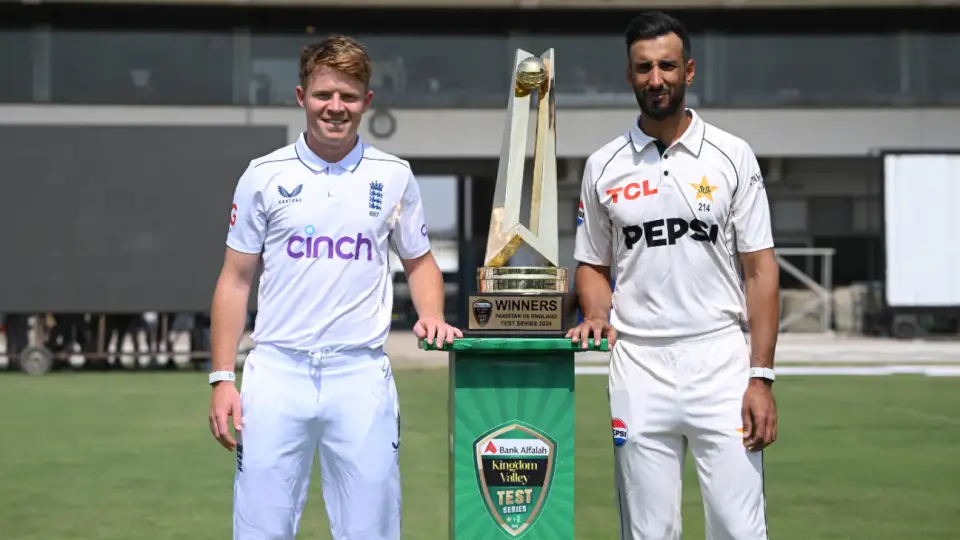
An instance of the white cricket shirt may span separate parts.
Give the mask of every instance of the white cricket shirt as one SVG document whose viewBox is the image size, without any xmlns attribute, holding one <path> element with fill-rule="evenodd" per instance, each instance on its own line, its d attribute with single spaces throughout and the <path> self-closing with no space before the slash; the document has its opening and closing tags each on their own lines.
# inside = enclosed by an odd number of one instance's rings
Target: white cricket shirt
<svg viewBox="0 0 960 540">
<path fill-rule="evenodd" d="M 751 148 L 744 140 L 704 122 L 694 111 L 687 109 L 694 120 L 679 140 L 660 154 L 661 143 L 641 132 L 635 120 L 632 128 L 591 155 L 587 161 L 583 178 L 574 258 L 585 263 L 615 267 L 616 276 L 611 323 L 621 334 L 643 338 L 683 338 L 716 331 L 736 325 L 746 328 L 746 299 L 738 255 L 773 247 L 769 208 L 759 165 Z"/>
<path fill-rule="evenodd" d="M 418 185 L 408 162 L 378 150 L 360 141 L 342 161 L 330 164 L 311 152 L 302 133 L 297 142 L 251 161 L 236 187 L 226 244 L 235 251 L 263 254 L 263 272 L 259 283 L 258 312 L 252 339 L 256 342 L 316 354 L 382 346 L 391 325 L 393 294 L 388 253 L 390 244 L 402 260 L 426 255 L 430 247 Z"/>
</svg>

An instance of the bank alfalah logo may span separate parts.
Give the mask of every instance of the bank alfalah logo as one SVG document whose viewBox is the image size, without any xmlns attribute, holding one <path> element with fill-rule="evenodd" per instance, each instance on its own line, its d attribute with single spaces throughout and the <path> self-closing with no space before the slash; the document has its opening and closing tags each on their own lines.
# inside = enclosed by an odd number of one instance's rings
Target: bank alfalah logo
<svg viewBox="0 0 960 540">
<path fill-rule="evenodd" d="M 281 185 L 278 185 L 278 191 L 281 197 L 280 204 L 285 204 L 293 202 L 299 202 L 302 200 L 299 196 L 303 189 L 303 184 L 298 184 L 292 191 L 288 191 L 286 188 Z"/>
<path fill-rule="evenodd" d="M 383 190 L 384 184 L 381 182 L 374 181 L 370 182 L 369 205 L 370 210 L 369 215 L 372 217 L 377 217 L 382 209 L 383 195 Z"/>
</svg>

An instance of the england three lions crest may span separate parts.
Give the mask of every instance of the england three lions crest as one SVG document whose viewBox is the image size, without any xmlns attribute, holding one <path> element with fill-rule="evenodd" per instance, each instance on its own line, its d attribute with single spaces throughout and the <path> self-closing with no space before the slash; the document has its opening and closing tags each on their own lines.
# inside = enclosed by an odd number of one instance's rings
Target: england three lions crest
<svg viewBox="0 0 960 540">
<path fill-rule="evenodd" d="M 373 181 L 368 185 L 370 186 L 369 193 L 369 215 L 372 217 L 377 217 L 382 209 L 383 197 L 383 189 L 384 185 L 383 182 Z"/>
</svg>

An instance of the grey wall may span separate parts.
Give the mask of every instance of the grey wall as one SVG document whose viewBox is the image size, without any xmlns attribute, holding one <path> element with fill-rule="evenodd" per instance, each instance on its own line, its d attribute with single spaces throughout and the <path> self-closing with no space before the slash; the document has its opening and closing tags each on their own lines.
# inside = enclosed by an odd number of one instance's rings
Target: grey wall
<svg viewBox="0 0 960 540">
<path fill-rule="evenodd" d="M 3 236 L 0 269 L 0 312 L 74 312 L 207 311 L 223 257 L 233 190 L 249 160 L 286 144 L 286 128 L 227 126 L 0 126 L 0 232 Z"/>
<path fill-rule="evenodd" d="M 759 156 L 796 157 L 863 157 L 878 149 L 939 149 L 960 148 L 960 108 L 731 109 L 697 109 L 706 120 L 747 140 Z M 284 126 L 287 141 L 293 141 L 304 127 L 304 113 L 297 107 L 226 107 L 58 106 L 0 105 L 0 124 L 143 125 L 203 125 Z M 383 150 L 407 159 L 472 159 L 495 158 L 499 156 L 505 117 L 505 109 L 392 109 L 396 122 L 395 134 L 381 140 L 372 136 L 368 117 L 360 128 L 365 139 Z M 558 108 L 557 131 L 558 154 L 562 157 L 583 158 L 627 130 L 639 111 L 634 107 L 606 109 Z"/>
</svg>

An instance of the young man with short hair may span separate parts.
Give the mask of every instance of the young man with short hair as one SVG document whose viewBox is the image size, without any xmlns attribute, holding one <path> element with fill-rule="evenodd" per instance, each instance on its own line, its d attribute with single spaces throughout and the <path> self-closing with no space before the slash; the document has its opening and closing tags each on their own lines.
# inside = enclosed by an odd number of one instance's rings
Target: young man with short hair
<svg viewBox="0 0 960 540">
<path fill-rule="evenodd" d="M 685 105 L 685 91 L 696 75 L 688 35 L 681 22 L 660 12 L 649 12 L 633 20 L 626 33 L 627 75 L 642 112 L 622 134 L 590 156 L 584 172 L 576 247 L 576 288 L 585 320 L 567 335 L 580 342 L 607 337 L 612 344 L 609 389 L 615 457 L 615 475 L 623 540 L 664 540 L 681 538 L 680 499 L 684 459 L 688 446 L 695 460 L 707 517 L 707 538 L 714 540 L 759 540 L 767 538 L 762 450 L 777 439 L 777 414 L 772 392 L 774 351 L 779 328 L 778 265 L 775 259 L 768 203 L 757 159 L 747 142 L 704 121 Z M 611 294 L 611 265 L 616 264 L 616 288 Z"/>
<path fill-rule="evenodd" d="M 213 362 L 210 429 L 222 446 L 237 452 L 234 493 L 234 540 L 292 540 L 296 535 L 307 494 L 314 457 L 319 452 L 324 499 L 334 540 L 400 540 L 401 499 L 399 468 L 400 425 L 399 402 L 389 360 L 382 349 L 392 322 L 392 284 L 387 250 L 392 246 L 401 259 L 419 319 L 414 328 L 417 337 L 442 345 L 463 334 L 443 321 L 443 279 L 431 252 L 418 185 L 409 163 L 364 143 L 356 132 L 374 94 L 368 88 L 372 67 L 364 48 L 350 37 L 334 36 L 302 49 L 297 100 L 306 113 L 306 129 L 295 143 L 251 161 L 237 185 L 232 205 L 225 260 L 213 298 L 211 335 Z M 247 312 L 248 295 L 261 257 L 263 264 L 253 348 L 244 362 L 242 392 L 235 389 L 233 370 Z M 232 438 L 227 420 L 232 415 L 236 438 Z"/>
</svg>

